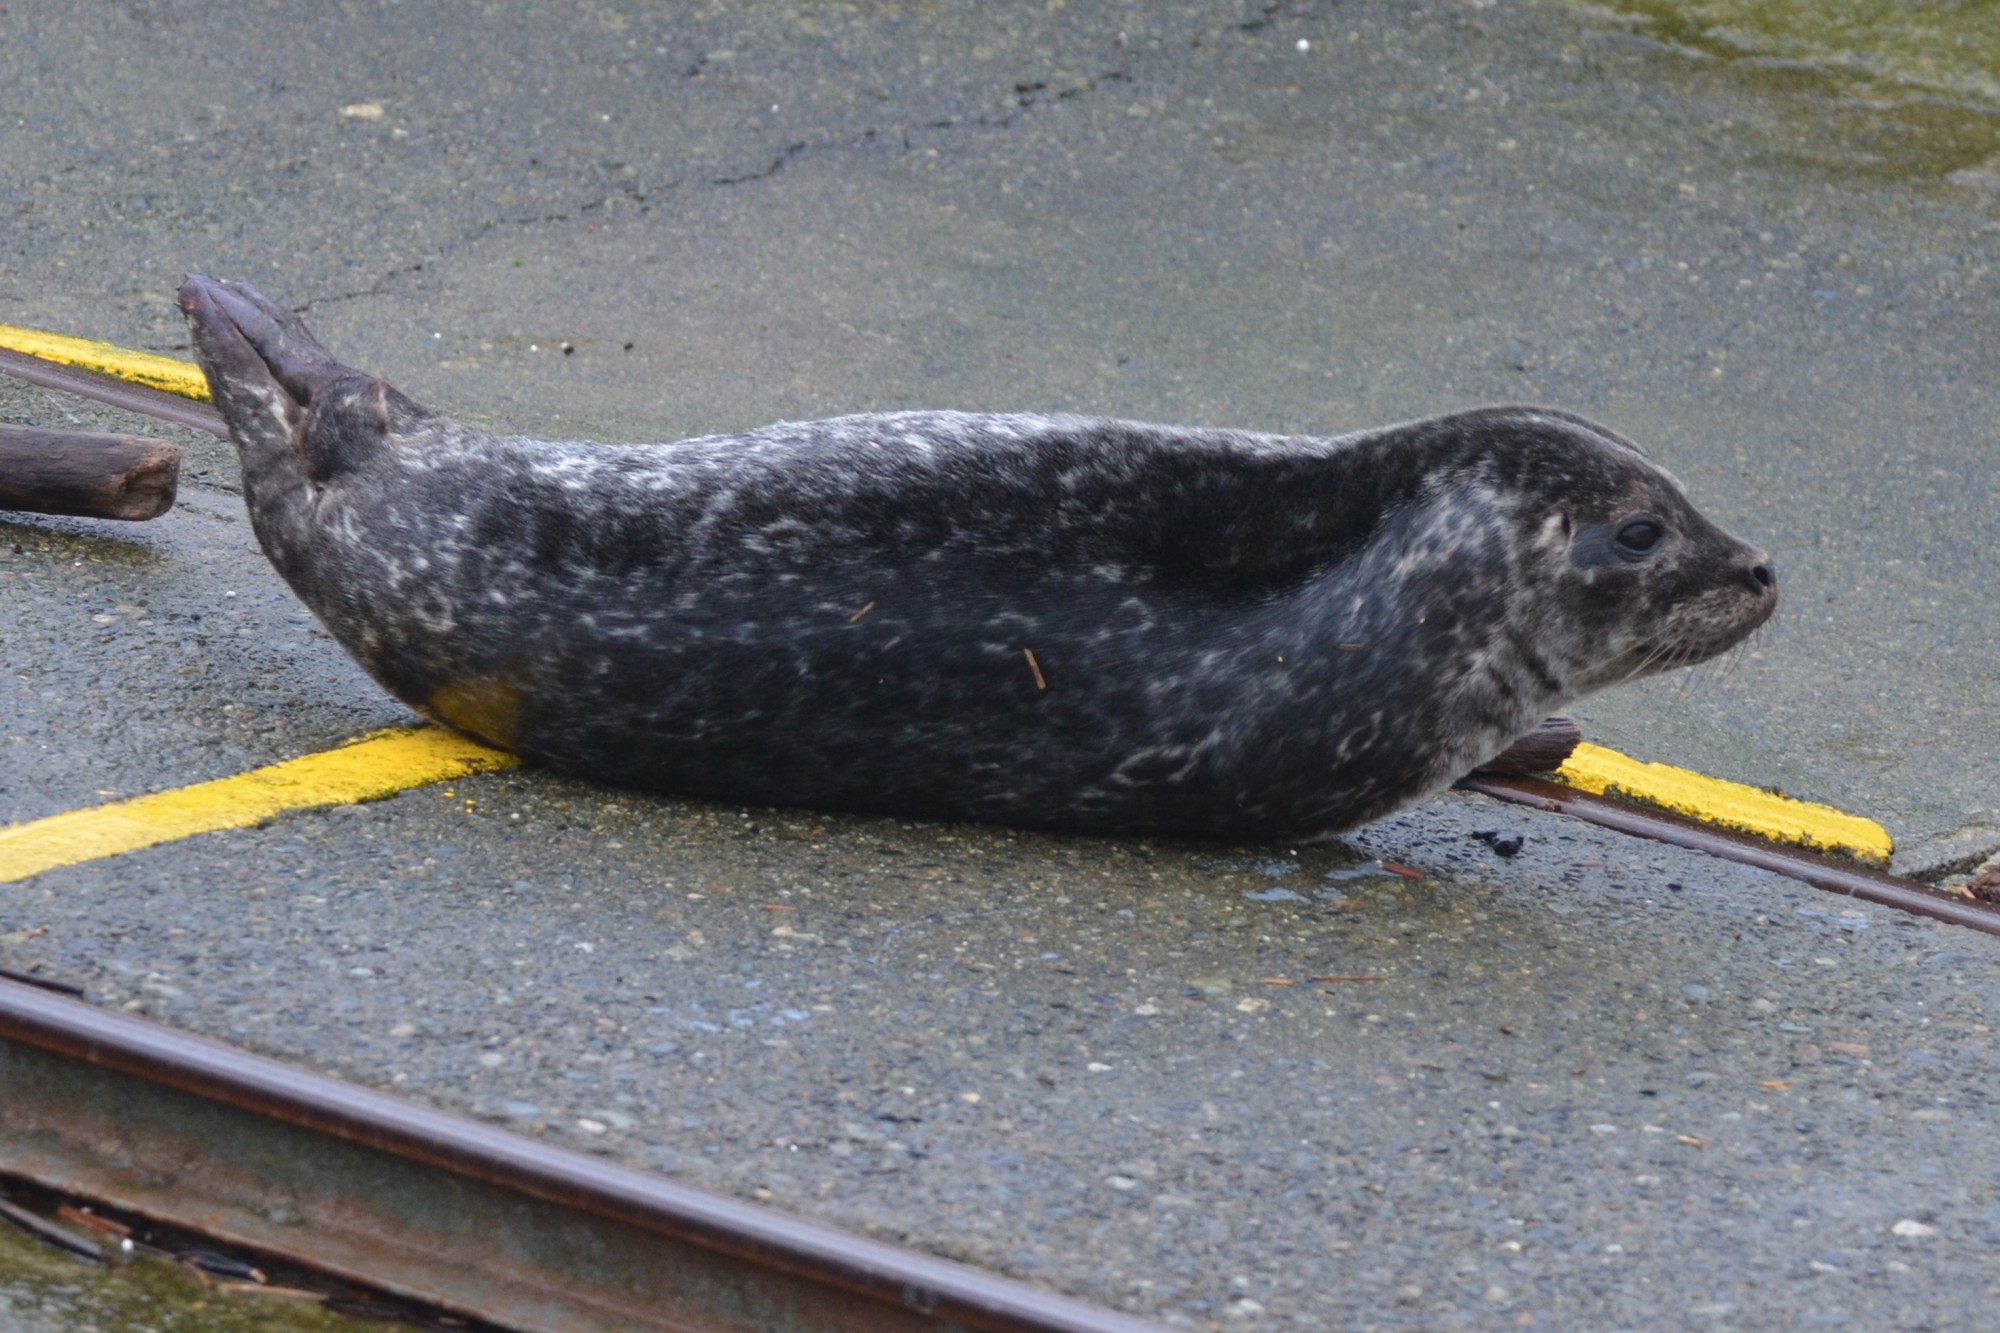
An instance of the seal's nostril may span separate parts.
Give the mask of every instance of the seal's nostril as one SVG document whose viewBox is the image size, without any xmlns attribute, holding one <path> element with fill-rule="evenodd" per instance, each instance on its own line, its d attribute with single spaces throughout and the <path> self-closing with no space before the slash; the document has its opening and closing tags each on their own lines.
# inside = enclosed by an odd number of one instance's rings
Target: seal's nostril
<svg viewBox="0 0 2000 1333">
<path fill-rule="evenodd" d="M 1768 589 L 1775 586 L 1775 572 L 1770 562 L 1763 562 L 1750 567 L 1750 578 L 1760 587 Z"/>
</svg>

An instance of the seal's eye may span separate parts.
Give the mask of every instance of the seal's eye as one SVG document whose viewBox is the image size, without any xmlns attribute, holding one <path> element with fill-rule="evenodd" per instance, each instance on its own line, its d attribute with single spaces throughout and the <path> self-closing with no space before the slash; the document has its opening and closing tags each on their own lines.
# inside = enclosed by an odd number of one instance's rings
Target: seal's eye
<svg viewBox="0 0 2000 1333">
<path fill-rule="evenodd" d="M 1625 523 L 1616 534 L 1615 543 L 1621 555 L 1631 558 L 1641 557 L 1650 554 L 1659 544 L 1664 534 L 1659 522 L 1649 518 L 1635 518 Z"/>
</svg>

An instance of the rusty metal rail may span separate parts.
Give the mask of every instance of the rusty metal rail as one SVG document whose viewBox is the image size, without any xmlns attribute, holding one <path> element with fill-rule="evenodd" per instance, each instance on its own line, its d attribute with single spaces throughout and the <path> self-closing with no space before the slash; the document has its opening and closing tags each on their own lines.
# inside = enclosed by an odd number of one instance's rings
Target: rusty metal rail
<svg viewBox="0 0 2000 1333">
<path fill-rule="evenodd" d="M 130 411 L 212 433 L 226 440 L 229 432 L 218 411 L 210 405 L 92 371 L 0 347 L 0 373 L 42 387 L 60 390 Z"/>
<path fill-rule="evenodd" d="M 1783 875 L 1826 891 L 1992 934 L 2000 934 L 2000 911 L 1895 876 L 1700 823 L 1662 811 L 1646 809 L 1539 779 L 1478 774 L 1460 780 L 1459 787 L 1514 804 L 1569 815 L 1613 830 L 1700 851 Z"/>
<path fill-rule="evenodd" d="M 879 1331 L 961 1329 L 1013 1333 L 1160 1333 L 1159 1326 L 945 1260 L 910 1252 L 703 1191 L 13 982 L 0 980 L 0 1172 L 446 1310 L 534 1333 Z"/>
</svg>

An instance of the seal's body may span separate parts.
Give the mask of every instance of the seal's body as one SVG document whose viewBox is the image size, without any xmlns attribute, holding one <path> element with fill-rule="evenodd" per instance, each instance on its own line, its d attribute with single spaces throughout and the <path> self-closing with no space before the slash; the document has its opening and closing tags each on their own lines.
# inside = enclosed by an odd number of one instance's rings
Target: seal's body
<svg viewBox="0 0 2000 1333">
<path fill-rule="evenodd" d="M 1771 615 L 1777 594 L 1766 557 L 1709 524 L 1635 447 L 1578 417 L 1538 409 L 1495 408 L 1330 440 L 1069 417 L 897 412 L 773 426 L 741 436 L 627 448 L 498 437 L 431 414 L 385 384 L 337 365 L 294 318 L 244 286 L 191 277 L 180 296 L 216 400 L 241 451 L 247 502 L 260 543 L 280 572 L 335 636 L 393 695 L 438 721 L 571 774 L 704 796 L 1088 831 L 1303 838 L 1338 833 L 1443 788 L 1580 694 L 1726 650 Z"/>
</svg>

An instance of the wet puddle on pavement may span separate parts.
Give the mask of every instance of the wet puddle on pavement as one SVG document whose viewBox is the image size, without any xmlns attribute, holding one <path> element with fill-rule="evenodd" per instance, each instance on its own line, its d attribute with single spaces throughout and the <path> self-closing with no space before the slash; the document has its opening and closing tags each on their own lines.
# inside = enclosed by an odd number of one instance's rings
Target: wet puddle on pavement
<svg viewBox="0 0 2000 1333">
<path fill-rule="evenodd" d="M 1615 0 L 1603 5 L 1567 0 L 1570 8 L 1633 23 L 1637 31 L 1678 48 L 1733 63 L 1744 77 L 1766 83 L 1774 93 L 1803 92 L 1795 118 L 1800 155 L 1838 169 L 1910 179 L 1943 178 L 1954 184 L 1987 190 L 2000 189 L 2000 29 L 1976 6 L 1941 0 L 1915 0 L 1891 5 L 1855 0 Z M 1840 133 L 1828 137 L 1829 120 Z"/>
</svg>

